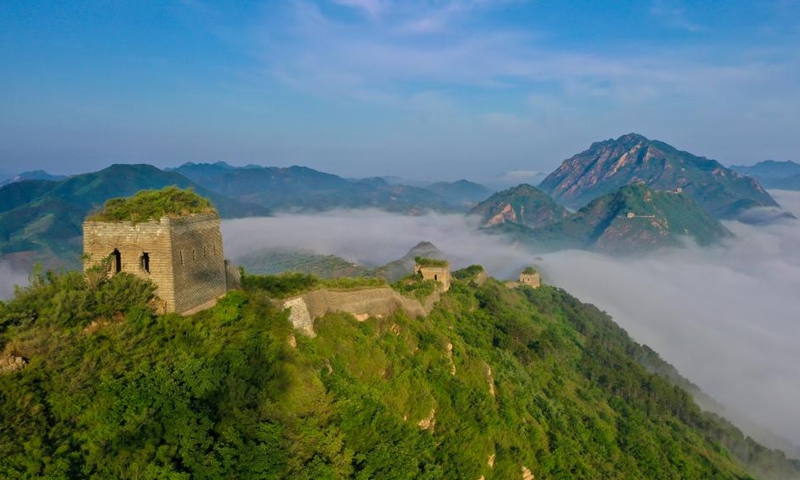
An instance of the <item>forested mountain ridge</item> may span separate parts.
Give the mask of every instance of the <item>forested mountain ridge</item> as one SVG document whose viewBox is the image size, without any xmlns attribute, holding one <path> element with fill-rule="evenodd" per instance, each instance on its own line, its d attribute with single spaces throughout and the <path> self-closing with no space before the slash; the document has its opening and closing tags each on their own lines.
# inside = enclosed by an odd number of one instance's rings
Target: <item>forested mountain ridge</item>
<svg viewBox="0 0 800 480">
<path fill-rule="evenodd" d="M 206 164 L 188 163 L 170 171 L 182 174 L 203 186 L 220 194 L 248 202 L 259 204 L 271 209 L 294 212 L 311 211 L 323 211 L 339 208 L 376 208 L 392 212 L 418 214 L 433 211 L 447 212 L 456 210 L 455 206 L 450 204 L 438 194 L 424 188 L 391 184 L 380 178 L 372 178 L 351 180 L 302 166 L 280 167 L 268 167 L 252 165 L 244 167 L 233 167 L 224 163 Z"/>
<path fill-rule="evenodd" d="M 244 277 L 245 291 L 232 291 L 213 308 L 189 317 L 152 315 L 147 304 L 153 288 L 128 275 L 42 274 L 7 303 L 0 303 L 0 350 L 29 362 L 23 369 L 0 376 L 0 475 L 10 478 L 429 478 L 520 479 L 525 468 L 538 478 L 799 478 L 800 465 L 743 437 L 736 429 L 701 411 L 686 392 L 640 365 L 641 349 L 607 315 L 554 287 L 509 289 L 496 280 L 474 283 L 480 266 L 454 273 L 453 284 L 428 317 L 410 318 L 402 314 L 359 321 L 346 314 L 329 314 L 315 321 L 316 338 L 298 336 L 272 299 L 302 287 L 304 277 Z"/>
</svg>

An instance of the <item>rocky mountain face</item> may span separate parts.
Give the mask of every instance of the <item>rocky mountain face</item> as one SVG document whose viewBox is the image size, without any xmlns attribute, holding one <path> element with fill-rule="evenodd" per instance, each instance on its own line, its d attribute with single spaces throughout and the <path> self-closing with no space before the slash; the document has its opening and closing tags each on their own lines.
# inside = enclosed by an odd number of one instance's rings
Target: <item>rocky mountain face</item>
<svg viewBox="0 0 800 480">
<path fill-rule="evenodd" d="M 596 199 L 561 222 L 535 229 L 526 228 L 518 225 L 500 230 L 512 233 L 519 239 L 539 248 L 550 250 L 570 248 L 586 249 L 612 254 L 626 254 L 647 252 L 663 247 L 680 246 L 686 237 L 701 245 L 712 244 L 732 234 L 687 194 L 655 191 L 643 183 L 626 186 Z"/>
<path fill-rule="evenodd" d="M 792 161 L 782 161 L 766 160 L 751 166 L 732 166 L 731 168 L 741 174 L 750 176 L 758 180 L 761 184 L 767 188 L 790 190 L 800 190 L 800 164 Z"/>
<path fill-rule="evenodd" d="M 536 228 L 555 223 L 567 218 L 569 213 L 546 194 L 540 190 L 528 184 L 523 184 L 516 187 L 496 193 L 470 210 L 469 214 L 480 216 L 481 220 L 481 225 L 485 228 L 508 223 L 521 225 L 531 228 Z"/>
<path fill-rule="evenodd" d="M 618 138 L 592 144 L 589 149 L 566 160 L 540 184 L 540 188 L 551 195 L 559 202 L 568 206 L 579 207 L 602 195 L 634 182 L 644 182 L 655 190 L 684 192 L 694 199 L 708 212 L 718 218 L 734 218 L 746 209 L 762 206 L 776 206 L 778 205 L 755 179 L 741 175 L 715 161 L 679 150 L 663 142 L 648 139 L 641 135 L 631 133 Z"/>
</svg>

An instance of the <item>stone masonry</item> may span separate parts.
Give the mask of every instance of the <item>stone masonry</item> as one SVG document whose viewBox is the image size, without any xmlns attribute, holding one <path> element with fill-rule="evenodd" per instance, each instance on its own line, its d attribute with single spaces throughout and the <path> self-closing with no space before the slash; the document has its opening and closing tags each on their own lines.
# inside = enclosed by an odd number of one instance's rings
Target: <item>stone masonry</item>
<svg viewBox="0 0 800 480">
<path fill-rule="evenodd" d="M 183 313 L 196 310 L 206 304 L 211 304 L 227 291 L 227 280 L 219 216 L 213 213 L 187 215 L 179 218 L 164 217 L 157 221 L 134 223 L 128 221 L 116 222 L 86 221 L 83 225 L 84 238 L 85 269 L 97 264 L 107 257 L 111 259 L 110 274 L 126 272 L 151 281 L 157 286 L 157 295 L 165 304 L 166 312 Z"/>
<path fill-rule="evenodd" d="M 534 288 L 539 288 L 541 285 L 541 277 L 538 272 L 532 273 L 526 273 L 522 272 L 519 277 L 519 283 L 524 285 L 528 285 Z"/>
<path fill-rule="evenodd" d="M 422 266 L 417 264 L 415 267 L 415 274 L 420 273 L 422 276 L 423 280 L 433 280 L 439 282 L 442 286 L 441 290 L 444 292 L 448 291 L 451 283 L 451 276 L 449 266 Z"/>
</svg>

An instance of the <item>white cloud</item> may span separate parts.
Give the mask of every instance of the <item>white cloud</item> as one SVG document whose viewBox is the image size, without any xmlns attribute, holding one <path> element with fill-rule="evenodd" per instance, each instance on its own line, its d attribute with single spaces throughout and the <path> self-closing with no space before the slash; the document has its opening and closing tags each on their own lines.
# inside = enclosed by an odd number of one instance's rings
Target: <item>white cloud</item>
<svg viewBox="0 0 800 480">
<path fill-rule="evenodd" d="M 8 299 L 13 295 L 15 285 L 26 285 L 28 282 L 28 274 L 14 267 L 5 261 L 0 261 L 0 299 Z"/>
<path fill-rule="evenodd" d="M 650 13 L 655 17 L 659 19 L 668 27 L 695 33 L 703 32 L 707 30 L 704 26 L 690 20 L 687 13 L 686 9 L 680 6 L 676 5 L 671 0 L 656 0 L 651 6 Z"/>
</svg>

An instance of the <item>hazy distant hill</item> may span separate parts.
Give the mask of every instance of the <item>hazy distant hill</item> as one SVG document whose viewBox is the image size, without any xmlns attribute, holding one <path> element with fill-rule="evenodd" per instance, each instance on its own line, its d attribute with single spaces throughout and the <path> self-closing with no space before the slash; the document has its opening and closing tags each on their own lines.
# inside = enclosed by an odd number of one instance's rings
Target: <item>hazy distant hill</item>
<svg viewBox="0 0 800 480">
<path fill-rule="evenodd" d="M 481 216 L 482 226 L 489 227 L 506 223 L 512 223 L 522 225 L 531 228 L 536 228 L 561 221 L 569 215 L 568 211 L 539 189 L 527 184 L 523 184 L 513 188 L 496 193 L 473 208 L 468 214 Z"/>
<path fill-rule="evenodd" d="M 655 191 L 642 183 L 626 186 L 596 199 L 561 222 L 535 229 L 515 224 L 501 225 L 490 230 L 511 233 L 521 240 L 534 246 L 550 250 L 556 249 L 577 248 L 616 254 L 639 253 L 667 246 L 680 246 L 682 237 L 687 236 L 702 246 L 710 244 L 732 235 L 720 222 L 708 214 L 687 194 Z"/>
<path fill-rule="evenodd" d="M 638 134 L 628 134 L 619 138 L 593 143 L 589 149 L 566 160 L 540 184 L 540 188 L 565 205 L 579 207 L 602 195 L 634 182 L 644 182 L 657 190 L 674 190 L 680 188 L 700 204 L 706 211 L 719 218 L 734 218 L 743 211 L 758 206 L 777 206 L 777 204 L 755 179 L 743 176 L 723 166 L 719 162 L 678 150 L 663 142 L 648 139 Z"/>
<path fill-rule="evenodd" d="M 211 164 L 186 164 L 171 171 L 182 174 L 210 190 L 239 200 L 262 205 L 271 209 L 289 211 L 322 211 L 338 208 L 363 208 L 372 207 L 394 212 L 417 214 L 432 210 L 445 212 L 454 210 L 443 198 L 429 190 L 423 188 L 392 184 L 380 178 L 350 180 L 302 166 L 294 166 L 286 168 L 253 166 L 233 167 L 223 163 Z"/>
<path fill-rule="evenodd" d="M 425 188 L 435 193 L 451 205 L 469 207 L 485 199 L 491 195 L 492 191 L 482 185 L 462 179 L 454 182 L 438 182 L 430 185 Z"/>
<path fill-rule="evenodd" d="M 73 176 L 60 181 L 48 181 L 34 180 L 12 183 L 0 188 L 0 255 L 20 254 L 24 252 L 35 252 L 35 257 L 51 265 L 62 261 L 76 267 L 81 249 L 81 225 L 86 215 L 110 198 L 129 196 L 143 189 L 159 189 L 172 184 L 183 188 L 192 187 L 200 194 L 210 199 L 222 217 L 269 216 L 269 210 L 261 206 L 243 203 L 209 191 L 177 173 L 164 172 L 150 165 L 113 165 L 101 171 Z"/>
<path fill-rule="evenodd" d="M 740 173 L 748 175 L 755 178 L 763 185 L 767 188 L 790 190 L 800 190 L 800 164 L 792 161 L 781 161 L 767 160 L 758 163 L 752 166 L 732 166 L 731 168 Z"/>
<path fill-rule="evenodd" d="M 28 180 L 42 180 L 59 181 L 67 177 L 63 175 L 53 175 L 43 170 L 36 170 L 34 171 L 28 171 L 15 175 L 0 182 L 0 187 L 13 183 Z"/>
</svg>

